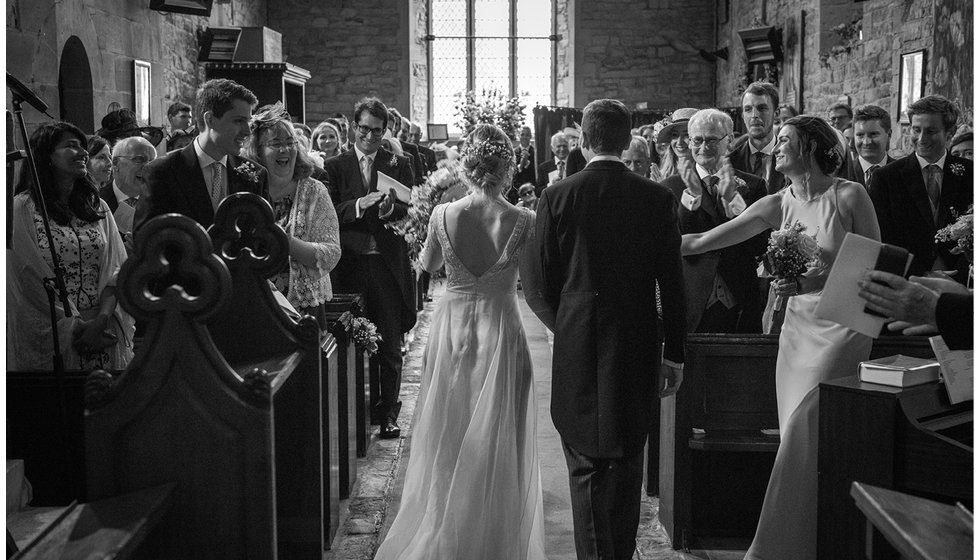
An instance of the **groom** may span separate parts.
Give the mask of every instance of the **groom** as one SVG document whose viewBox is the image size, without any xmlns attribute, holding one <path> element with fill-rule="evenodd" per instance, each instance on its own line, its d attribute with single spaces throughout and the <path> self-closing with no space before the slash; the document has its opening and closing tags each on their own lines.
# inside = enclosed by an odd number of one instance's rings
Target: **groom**
<svg viewBox="0 0 980 560">
<path fill-rule="evenodd" d="M 521 274 L 528 305 L 554 334 L 551 416 L 561 436 L 569 472 L 577 558 L 632 559 L 639 516 L 644 443 L 660 397 L 675 393 L 682 381 L 685 311 L 678 223 L 673 194 L 664 187 L 629 171 L 618 157 L 630 143 L 630 111 L 618 100 L 603 99 L 591 102 L 584 110 L 582 129 L 584 156 L 592 160 L 582 171 L 545 189 L 537 206 L 536 242 L 526 250 Z M 661 362 L 657 316 L 656 285 L 660 287 L 664 325 L 668 325 Z"/>
</svg>

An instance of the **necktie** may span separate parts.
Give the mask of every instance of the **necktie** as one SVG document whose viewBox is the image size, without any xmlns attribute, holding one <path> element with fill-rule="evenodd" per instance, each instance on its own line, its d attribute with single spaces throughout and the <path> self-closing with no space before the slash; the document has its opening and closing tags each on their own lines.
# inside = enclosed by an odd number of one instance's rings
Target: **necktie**
<svg viewBox="0 0 980 560">
<path fill-rule="evenodd" d="M 721 179 L 714 175 L 709 175 L 703 179 L 706 192 L 719 210 L 722 208 L 718 191 L 717 186 Z"/>
<path fill-rule="evenodd" d="M 934 209 L 938 207 L 941 191 L 939 176 L 941 172 L 940 168 L 935 164 L 931 164 L 925 167 L 926 173 L 926 189 Z"/>
<path fill-rule="evenodd" d="M 558 179 L 560 180 L 564 178 L 565 176 L 565 165 L 566 165 L 565 161 L 559 161 L 557 165 L 558 171 Z"/>
<path fill-rule="evenodd" d="M 870 181 L 874 172 L 881 166 L 877 165 L 873 165 L 866 170 L 865 178 L 866 180 L 865 185 L 868 186 L 870 185 Z"/>
<path fill-rule="evenodd" d="M 363 155 L 361 159 L 361 169 L 362 177 L 364 181 L 364 185 L 366 189 L 370 189 L 371 167 L 371 159 L 367 155 Z"/>
<path fill-rule="evenodd" d="M 130 207 L 135 208 L 138 200 L 136 197 L 129 197 L 124 200 L 124 202 L 130 206 Z"/>
<path fill-rule="evenodd" d="M 216 209 L 223 197 L 224 186 L 223 183 L 223 165 L 219 162 L 214 162 L 212 165 L 211 197 L 213 208 Z"/>
<path fill-rule="evenodd" d="M 765 153 L 760 151 L 753 154 L 754 162 L 753 160 L 752 174 L 756 175 L 764 179 L 766 178 L 765 169 L 764 162 L 765 164 Z"/>
</svg>

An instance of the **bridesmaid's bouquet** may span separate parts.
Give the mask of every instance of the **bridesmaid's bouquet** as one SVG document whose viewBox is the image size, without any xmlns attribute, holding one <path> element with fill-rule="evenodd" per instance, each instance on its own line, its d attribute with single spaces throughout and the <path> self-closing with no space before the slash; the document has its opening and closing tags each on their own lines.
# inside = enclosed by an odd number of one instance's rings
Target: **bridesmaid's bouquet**
<svg viewBox="0 0 980 560">
<path fill-rule="evenodd" d="M 766 253 L 762 257 L 762 262 L 768 274 L 779 279 L 796 279 L 812 267 L 819 266 L 820 262 L 820 248 L 814 236 L 805 234 L 806 226 L 797 221 L 791 225 L 787 223 L 782 230 L 772 231 Z M 777 296 L 774 307 L 778 311 L 782 309 L 786 299 L 782 296 Z"/>
<path fill-rule="evenodd" d="M 427 238 L 429 220 L 435 206 L 439 204 L 445 192 L 451 188 L 462 183 L 462 179 L 459 175 L 458 166 L 454 163 L 449 163 L 429 176 L 421 186 L 412 189 L 410 205 L 407 215 L 400 220 L 385 225 L 405 239 L 410 259 L 417 269 L 419 265 L 418 259 Z"/>
<path fill-rule="evenodd" d="M 377 332 L 376 326 L 365 317 L 354 317 L 348 326 L 350 332 L 353 340 L 358 348 L 365 351 L 370 355 L 375 355 L 378 351 L 378 342 L 382 337 Z"/>
</svg>

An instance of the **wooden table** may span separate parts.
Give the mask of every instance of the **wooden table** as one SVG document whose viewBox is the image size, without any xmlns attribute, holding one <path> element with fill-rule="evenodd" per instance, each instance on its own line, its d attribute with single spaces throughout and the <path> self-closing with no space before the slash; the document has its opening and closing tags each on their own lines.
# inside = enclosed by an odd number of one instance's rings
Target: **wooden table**
<svg viewBox="0 0 980 560">
<path fill-rule="evenodd" d="M 871 534 L 872 526 L 882 533 L 887 541 L 907 560 L 956 560 L 973 558 L 973 515 L 961 505 L 949 505 L 854 481 L 850 492 L 858 507 L 867 518 L 869 526 L 867 534 Z M 869 538 L 866 558 L 876 558 L 881 553 L 871 550 Z"/>
</svg>

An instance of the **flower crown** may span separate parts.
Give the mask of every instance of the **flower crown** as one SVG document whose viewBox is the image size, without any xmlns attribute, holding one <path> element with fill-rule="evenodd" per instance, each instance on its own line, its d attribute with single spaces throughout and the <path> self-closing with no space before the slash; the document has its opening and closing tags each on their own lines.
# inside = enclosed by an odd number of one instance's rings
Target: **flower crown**
<svg viewBox="0 0 980 560">
<path fill-rule="evenodd" d="M 497 157 L 503 159 L 512 159 L 515 157 L 513 149 L 505 144 L 497 142 L 487 141 L 482 141 L 474 143 L 467 143 L 461 150 L 460 155 L 464 157 L 474 155 L 485 158 L 490 157 Z"/>
</svg>

